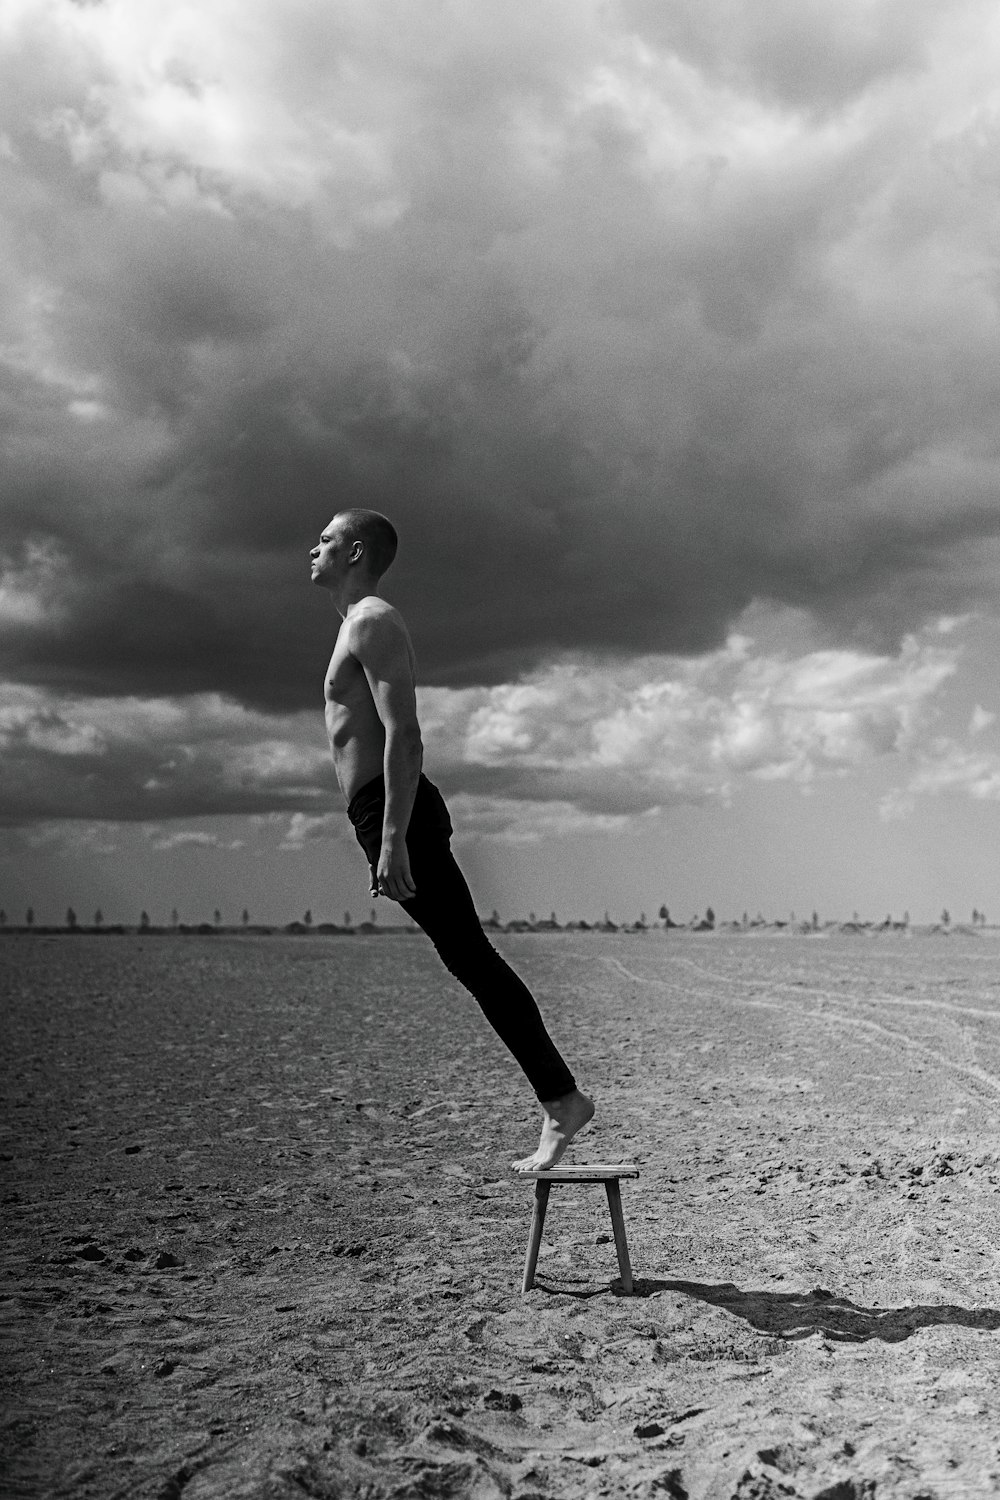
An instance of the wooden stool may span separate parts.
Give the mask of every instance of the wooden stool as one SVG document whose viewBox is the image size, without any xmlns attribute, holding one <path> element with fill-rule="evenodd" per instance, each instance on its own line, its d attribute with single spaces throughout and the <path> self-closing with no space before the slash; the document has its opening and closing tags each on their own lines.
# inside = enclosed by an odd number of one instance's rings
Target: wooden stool
<svg viewBox="0 0 1000 1500">
<path fill-rule="evenodd" d="M 536 1179 L 533 1212 L 523 1274 L 522 1294 L 527 1293 L 533 1285 L 550 1189 L 554 1183 L 605 1183 L 623 1289 L 626 1294 L 632 1294 L 633 1284 L 619 1186 L 620 1178 L 639 1178 L 639 1171 L 635 1165 L 626 1163 L 610 1164 L 595 1163 L 569 1166 L 556 1166 L 547 1170 L 523 1172 L 518 1175 Z"/>
</svg>

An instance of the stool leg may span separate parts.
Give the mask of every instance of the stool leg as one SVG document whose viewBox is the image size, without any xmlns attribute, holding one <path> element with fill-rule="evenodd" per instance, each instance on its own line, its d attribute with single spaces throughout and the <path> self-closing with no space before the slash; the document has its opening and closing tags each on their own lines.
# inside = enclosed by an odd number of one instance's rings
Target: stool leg
<svg viewBox="0 0 1000 1500">
<path fill-rule="evenodd" d="M 534 1201 L 528 1244 L 525 1260 L 522 1288 L 522 1295 L 529 1291 L 533 1285 L 536 1265 L 539 1252 L 548 1198 L 551 1185 L 550 1181 L 536 1178 Z"/>
<path fill-rule="evenodd" d="M 607 1196 L 614 1234 L 623 1291 L 627 1294 L 632 1294 L 633 1284 L 618 1180 L 612 1179 L 606 1182 Z"/>
</svg>

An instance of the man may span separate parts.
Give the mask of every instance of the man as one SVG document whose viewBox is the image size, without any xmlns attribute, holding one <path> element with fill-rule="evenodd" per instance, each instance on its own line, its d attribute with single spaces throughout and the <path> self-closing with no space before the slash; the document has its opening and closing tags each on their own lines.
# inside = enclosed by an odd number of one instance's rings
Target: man
<svg viewBox="0 0 1000 1500">
<path fill-rule="evenodd" d="M 543 1107 L 543 1122 L 538 1150 L 514 1166 L 523 1172 L 553 1166 L 595 1110 L 590 1099 L 576 1088 L 574 1079 L 550 1038 L 531 993 L 485 937 L 465 880 L 450 850 L 451 823 L 441 793 L 422 773 L 422 744 L 415 703 L 415 658 L 407 629 L 399 613 L 379 595 L 379 581 L 396 554 L 397 537 L 389 520 L 374 511 L 353 509 L 337 513 L 311 552 L 311 581 L 329 591 L 342 621 L 325 683 L 325 718 L 337 778 L 348 803 L 348 815 L 370 863 L 372 894 L 393 898 L 425 930 L 449 970 L 474 996 L 489 1021 L 522 1067 Z"/>
</svg>

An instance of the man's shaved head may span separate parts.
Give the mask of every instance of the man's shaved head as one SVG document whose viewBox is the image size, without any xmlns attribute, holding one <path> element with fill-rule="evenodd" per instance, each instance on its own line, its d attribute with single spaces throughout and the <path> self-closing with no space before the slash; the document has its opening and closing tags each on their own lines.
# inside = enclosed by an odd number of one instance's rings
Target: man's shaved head
<svg viewBox="0 0 1000 1500">
<path fill-rule="evenodd" d="M 363 546 L 363 557 L 368 570 L 375 579 L 381 578 L 394 559 L 398 543 L 397 531 L 385 516 L 375 511 L 357 508 L 336 513 L 334 520 L 348 541 L 360 541 Z"/>
</svg>

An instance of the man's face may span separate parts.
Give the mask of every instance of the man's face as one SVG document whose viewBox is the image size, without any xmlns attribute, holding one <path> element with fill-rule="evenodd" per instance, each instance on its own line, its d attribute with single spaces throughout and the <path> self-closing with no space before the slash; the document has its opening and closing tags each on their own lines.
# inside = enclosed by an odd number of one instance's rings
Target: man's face
<svg viewBox="0 0 1000 1500">
<path fill-rule="evenodd" d="M 345 536 L 342 524 L 335 517 L 321 534 L 319 541 L 310 551 L 311 581 L 321 586 L 332 586 L 343 576 L 347 569 L 351 545 Z"/>
</svg>

